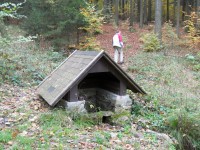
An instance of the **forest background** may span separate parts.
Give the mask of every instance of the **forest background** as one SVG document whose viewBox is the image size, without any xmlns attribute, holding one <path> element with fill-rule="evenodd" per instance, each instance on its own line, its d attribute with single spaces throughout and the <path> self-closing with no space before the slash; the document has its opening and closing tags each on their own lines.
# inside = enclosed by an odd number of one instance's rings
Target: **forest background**
<svg viewBox="0 0 200 150">
<path fill-rule="evenodd" d="M 0 4 L 0 83 L 1 87 L 0 92 L 0 149 L 18 149 L 22 146 L 25 149 L 32 149 L 39 148 L 43 149 L 54 148 L 61 149 L 66 148 L 66 144 L 72 148 L 79 144 L 82 146 L 103 149 L 109 148 L 124 149 L 140 149 L 144 148 L 151 149 L 163 148 L 170 149 L 200 149 L 200 113 L 199 109 L 200 101 L 200 52 L 199 48 L 200 44 L 200 0 L 90 0 L 86 1 L 80 0 L 29 0 L 25 1 L 19 0 L 2 0 Z M 122 128 L 114 137 L 112 129 L 107 131 L 103 128 L 97 132 L 91 133 L 91 128 L 95 128 L 99 121 L 92 120 L 78 114 L 73 114 L 73 116 L 68 112 L 61 110 L 52 110 L 47 106 L 36 96 L 35 89 L 37 85 L 75 49 L 88 50 L 97 50 L 104 49 L 112 58 L 113 52 L 111 41 L 113 34 L 118 29 L 122 30 L 123 37 L 125 44 L 124 52 L 125 54 L 125 63 L 122 67 L 135 81 L 141 85 L 148 94 L 144 96 L 129 93 L 134 98 L 131 115 L 123 112 L 120 116 L 128 116 L 127 121 L 117 122 Z M 155 134 L 147 132 L 147 129 L 167 134 L 174 141 L 166 148 Z M 81 137 L 86 133 L 90 133 L 89 138 L 94 139 L 90 142 L 86 142 L 84 138 L 80 140 L 77 136 Z M 130 142 L 127 138 L 133 137 L 136 133 L 139 138 L 143 138 L 144 142 L 135 140 Z M 125 142 L 117 143 L 114 148 L 112 143 L 113 137 Z M 80 127 L 80 133 L 75 136 L 72 135 Z M 140 128 L 141 136 L 134 128 Z M 71 117 L 73 121 L 71 122 L 66 116 Z M 70 139 L 65 138 L 67 135 Z"/>
</svg>

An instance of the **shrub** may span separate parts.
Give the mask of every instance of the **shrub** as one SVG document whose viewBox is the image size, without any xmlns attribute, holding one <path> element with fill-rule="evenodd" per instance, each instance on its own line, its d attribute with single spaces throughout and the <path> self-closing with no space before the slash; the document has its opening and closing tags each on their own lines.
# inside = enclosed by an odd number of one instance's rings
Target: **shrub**
<svg viewBox="0 0 200 150">
<path fill-rule="evenodd" d="M 192 71 L 193 70 L 198 72 L 200 69 L 200 53 L 199 53 L 196 55 L 187 54 L 186 57 L 185 55 L 186 59 L 192 67 Z"/>
<path fill-rule="evenodd" d="M 103 17 L 101 17 L 101 12 L 95 10 L 95 6 L 91 5 L 92 4 L 87 4 L 87 8 L 82 8 L 81 10 L 81 14 L 84 16 L 85 20 L 87 23 L 84 27 L 78 28 L 87 32 L 87 37 L 86 35 L 82 42 L 81 44 L 80 42 L 80 48 L 82 49 L 89 50 L 100 49 L 100 46 L 96 40 L 95 35 L 101 33 L 102 33 L 101 24 L 102 26 Z"/>
<path fill-rule="evenodd" d="M 161 41 L 159 40 L 156 34 L 152 33 L 146 33 L 148 34 L 144 34 L 141 38 L 142 39 L 140 39 L 143 43 L 142 47 L 144 51 L 149 52 L 158 51 L 162 49 Z"/>
<path fill-rule="evenodd" d="M 14 74 L 14 73 L 16 69 L 16 64 L 15 64 L 11 61 L 12 59 L 10 58 L 12 58 L 9 54 L 5 53 L 4 53 L 0 51 L 0 75 L 1 73 L 0 79 L 0 83 L 2 83 L 4 81 L 11 79 Z"/>
<path fill-rule="evenodd" d="M 165 23 L 163 27 L 162 38 L 163 42 L 165 45 L 166 46 L 173 48 L 176 43 L 178 40 L 178 38 L 174 28 L 172 26 L 174 25 L 170 22 L 166 22 L 168 23 Z"/>
<path fill-rule="evenodd" d="M 175 111 L 168 117 L 167 122 L 169 126 L 171 129 L 172 133 L 176 138 L 178 142 L 178 148 L 181 149 L 200 149 L 200 123 L 199 116 L 200 118 L 200 113 L 195 113 L 186 111 L 186 109 L 180 109 L 182 110 Z"/>
<path fill-rule="evenodd" d="M 200 32 L 199 26 L 199 22 L 198 20 L 200 19 L 196 12 L 193 12 L 189 15 L 187 15 L 187 19 L 188 18 L 185 22 L 184 20 L 185 26 L 186 27 L 184 27 L 186 31 L 188 34 L 187 36 L 189 40 L 189 43 L 188 43 L 191 47 L 195 47 L 196 46 L 197 48 L 200 43 L 200 37 L 199 30 Z"/>
</svg>

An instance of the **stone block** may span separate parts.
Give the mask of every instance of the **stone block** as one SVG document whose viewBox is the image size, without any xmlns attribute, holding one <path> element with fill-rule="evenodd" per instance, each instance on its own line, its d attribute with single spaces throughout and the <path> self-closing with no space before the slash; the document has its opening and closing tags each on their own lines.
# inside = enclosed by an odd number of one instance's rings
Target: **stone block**
<svg viewBox="0 0 200 150">
<path fill-rule="evenodd" d="M 79 113 L 87 112 L 87 110 L 85 108 L 85 100 L 81 101 L 70 102 L 63 100 L 61 100 L 59 104 L 60 105 L 65 107 L 67 111 L 68 110 L 71 111 L 75 111 Z"/>
</svg>

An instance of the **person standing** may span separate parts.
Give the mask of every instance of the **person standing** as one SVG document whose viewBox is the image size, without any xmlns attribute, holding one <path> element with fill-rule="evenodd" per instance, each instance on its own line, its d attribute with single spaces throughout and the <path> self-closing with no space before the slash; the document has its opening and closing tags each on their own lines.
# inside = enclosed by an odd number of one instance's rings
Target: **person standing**
<svg viewBox="0 0 200 150">
<path fill-rule="evenodd" d="M 124 45 L 122 39 L 121 31 L 117 31 L 115 35 L 113 37 L 113 47 L 115 52 L 114 53 L 114 61 L 117 63 L 122 64 L 124 62 L 123 59 L 123 49 Z M 119 63 L 118 61 L 119 59 Z"/>
</svg>

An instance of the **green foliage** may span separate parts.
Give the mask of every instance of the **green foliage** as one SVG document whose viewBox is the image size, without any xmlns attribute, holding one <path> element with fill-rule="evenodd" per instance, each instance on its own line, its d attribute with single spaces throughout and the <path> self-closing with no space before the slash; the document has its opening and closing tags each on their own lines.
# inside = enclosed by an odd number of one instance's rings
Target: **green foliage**
<svg viewBox="0 0 200 150">
<path fill-rule="evenodd" d="M 198 118 L 200 117 L 200 114 L 198 113 L 189 112 L 185 109 L 183 108 L 176 111 L 175 110 L 172 114 L 171 113 L 169 118 L 168 116 L 167 122 L 169 125 L 172 131 L 171 131 L 178 141 L 179 145 L 178 146 L 179 149 L 200 149 L 200 122 Z"/>
<path fill-rule="evenodd" d="M 0 144 L 0 150 L 4 150 L 4 148 L 2 144 Z"/>
<path fill-rule="evenodd" d="M 5 46 L 9 46 L 11 41 L 7 38 L 0 38 L 0 47 L 1 49 L 7 47 Z"/>
<path fill-rule="evenodd" d="M 136 115 L 136 116 L 144 114 L 142 112 L 144 109 L 142 104 L 136 101 L 134 101 L 132 105 L 132 114 Z"/>
<path fill-rule="evenodd" d="M 131 128 L 131 126 L 130 125 L 126 125 L 124 128 L 124 131 L 122 131 L 126 134 L 130 134 Z"/>
<path fill-rule="evenodd" d="M 86 114 L 88 113 L 83 114 L 85 113 L 81 114 L 75 113 L 76 115 L 74 118 L 74 113 L 73 111 L 73 117 L 72 117 L 76 125 L 78 125 L 80 127 L 85 127 L 95 125 L 102 123 L 102 121 L 103 113 L 101 112 Z M 70 115 L 71 117 L 72 115 L 72 114 Z"/>
<path fill-rule="evenodd" d="M 48 112 L 41 115 L 39 121 L 41 125 L 45 128 L 51 128 L 57 126 L 58 128 L 61 127 L 69 127 L 71 124 L 72 123 L 69 117 L 67 116 L 69 116 L 68 112 L 65 111 L 67 110 L 57 109 L 51 112 Z"/>
<path fill-rule="evenodd" d="M 8 80 L 12 80 L 12 76 L 14 75 L 16 68 L 16 63 L 15 65 L 12 61 L 12 57 L 10 56 L 6 53 L 4 53 L 0 51 L 1 52 L 0 55 L 0 75 L 1 73 L 0 79 L 0 83 L 2 83 L 4 81 Z"/>
<path fill-rule="evenodd" d="M 10 3 L 4 3 L 0 5 L 0 18 L 5 17 L 17 18 L 18 19 L 25 17 L 24 15 L 19 15 L 17 12 L 25 2 L 21 3 L 17 3 L 17 4 L 9 2 Z"/>
<path fill-rule="evenodd" d="M 4 38 L 8 38 L 7 35 L 8 37 L 7 32 L 7 28 L 5 24 L 4 23 L 4 18 L 6 17 L 18 19 L 24 18 L 25 16 L 21 15 L 20 16 L 17 12 L 17 10 L 22 7 L 20 6 L 24 3 L 17 3 L 19 4 L 9 3 L 11 2 L 7 3 L 0 4 L 0 29 L 1 37 Z M 2 39 L 0 40 L 0 44 L 1 46 Z"/>
<path fill-rule="evenodd" d="M 189 15 L 187 15 L 187 19 L 188 18 L 185 22 L 184 20 L 185 25 L 184 27 L 186 31 L 188 34 L 187 36 L 189 40 L 189 43 L 188 44 L 192 47 L 199 46 L 200 42 L 200 30 L 199 19 L 200 19 L 196 12 L 193 12 Z"/>
<path fill-rule="evenodd" d="M 80 45 L 81 49 L 89 50 L 93 50 L 100 49 L 100 47 L 95 38 L 95 35 L 101 33 L 102 33 L 102 29 L 101 29 L 103 18 L 101 15 L 100 11 L 96 11 L 94 5 L 88 4 L 87 2 L 87 7 L 81 9 L 81 13 L 84 17 L 85 18 L 86 26 L 78 28 L 87 32 L 87 34 L 86 36 Z"/>
<path fill-rule="evenodd" d="M 84 39 L 85 40 L 80 43 L 80 49 L 85 50 L 100 50 L 100 44 L 96 41 L 95 37 L 91 37 L 87 36 L 89 37 L 85 36 Z"/>
<path fill-rule="evenodd" d="M 178 38 L 174 28 L 173 29 L 173 25 L 172 22 L 166 22 L 163 26 L 162 39 L 165 46 L 169 48 L 173 48 L 175 44 L 176 41 L 177 43 Z"/>
<path fill-rule="evenodd" d="M 192 71 L 195 63 L 195 65 L 199 64 L 199 55 L 194 55 L 189 54 L 184 57 L 176 57 L 166 56 L 161 52 L 154 53 L 141 53 L 134 57 L 129 60 L 131 65 L 128 70 L 135 74 L 135 80 L 138 84 L 143 86 L 144 90 L 149 94 L 141 99 L 134 97 L 134 102 L 135 106 L 133 106 L 133 115 L 137 116 L 138 115 L 148 121 L 142 124 L 142 126 L 155 130 L 163 131 L 167 131 L 171 132 L 178 142 L 177 148 L 181 149 L 199 149 L 199 135 L 200 131 L 199 118 L 199 93 L 199 80 L 195 77 L 200 75 L 198 71 Z M 180 112 L 175 110 L 180 109 Z M 189 148 L 186 146 L 192 146 Z"/>
<path fill-rule="evenodd" d="M 157 52 L 155 53 L 141 53 L 134 57 L 129 60 L 130 63 L 129 70 L 130 71 L 135 74 L 135 80 L 138 84 L 143 86 L 144 90 L 148 93 L 147 101 L 152 101 L 155 106 L 162 104 L 171 108 L 176 107 L 176 105 L 181 104 L 184 102 L 190 102 L 192 103 L 187 105 L 191 105 L 196 103 L 199 96 L 198 88 L 198 84 L 192 84 L 197 82 L 196 75 L 187 70 L 189 69 L 185 64 L 185 57 L 167 57 L 161 52 Z M 186 95 L 191 92 L 191 96 Z M 182 86 L 184 82 L 184 84 L 188 86 Z M 199 75 L 199 72 L 195 73 Z M 190 81 L 190 83 L 187 82 Z"/>
<path fill-rule="evenodd" d="M 37 49 L 39 49 L 34 41 L 37 37 L 33 36 L 23 37 L 25 36 L 21 35 L 23 32 L 17 28 L 15 27 L 9 27 L 9 36 L 13 35 L 11 39 L 2 38 L 0 39 L 0 43 L 4 43 L 0 46 L 0 72 L 1 74 L 0 79 L 0 83 L 9 82 L 11 82 L 16 85 L 22 86 L 37 85 L 44 79 L 46 75 L 56 67 L 64 58 L 62 52 L 55 52 L 53 48 L 44 49 L 41 51 Z M 19 35 L 19 34 L 20 33 L 20 36 L 16 36 Z"/>
<path fill-rule="evenodd" d="M 148 121 L 149 122 L 144 121 L 140 121 L 140 119 L 137 121 L 136 119 L 135 121 L 137 124 L 145 128 L 149 128 L 153 130 L 155 130 L 164 131 L 166 128 L 165 119 L 164 119 L 166 115 L 169 111 L 168 108 L 161 105 L 159 105 L 159 103 L 156 97 L 149 94 L 150 95 L 145 96 L 144 95 L 142 99 L 146 102 L 144 103 L 143 103 L 140 101 L 138 101 L 134 100 L 134 102 L 132 106 L 132 113 L 134 117 L 141 117 Z M 146 100 L 147 99 L 149 100 Z"/>
<path fill-rule="evenodd" d="M 189 54 L 186 55 L 186 59 L 190 64 L 192 66 L 192 70 L 197 71 L 197 72 L 200 71 L 200 54 L 199 52 L 196 56 Z"/>
<path fill-rule="evenodd" d="M 27 1 L 24 6 L 23 12 L 27 17 L 27 19 L 23 21 L 23 26 L 22 26 L 29 34 L 36 35 L 36 34 L 41 35 L 46 39 L 50 40 L 54 46 L 58 46 L 61 47 L 65 46 L 71 42 L 73 41 L 73 45 L 76 38 L 79 27 L 83 27 L 86 23 L 82 14 L 80 14 L 80 9 L 86 7 L 85 1 L 81 0 L 58 0 L 54 1 L 50 0 L 43 1 L 39 0 L 27 0 Z"/>
<path fill-rule="evenodd" d="M 142 48 L 144 51 L 149 52 L 158 51 L 162 49 L 162 47 L 161 43 L 156 34 L 152 33 L 146 33 L 148 34 L 144 34 L 140 39 L 143 43 Z"/>
<path fill-rule="evenodd" d="M 98 133 L 96 133 L 95 136 L 95 142 L 99 144 L 103 144 L 104 142 L 104 137 Z"/>
<path fill-rule="evenodd" d="M 23 147 L 23 149 L 30 150 L 32 149 L 32 145 L 34 144 L 34 139 L 32 138 L 21 136 L 17 136 L 17 138 L 16 139 L 19 144 L 18 148 L 19 147 Z"/>
<path fill-rule="evenodd" d="M 6 131 L 2 130 L 1 132 L 0 130 L 0 143 L 5 143 L 9 142 L 12 138 L 11 132 L 10 131 Z"/>
<path fill-rule="evenodd" d="M 124 125 L 130 124 L 130 121 L 132 120 L 129 119 L 125 121 L 123 119 L 119 119 L 125 117 L 131 118 L 131 114 L 129 110 L 121 110 L 115 113 L 111 116 L 111 121 L 119 125 L 125 126 Z"/>
</svg>

